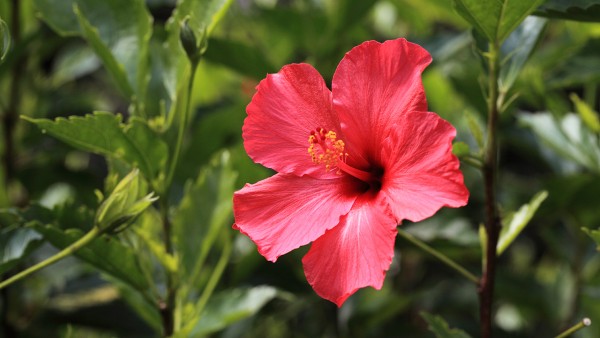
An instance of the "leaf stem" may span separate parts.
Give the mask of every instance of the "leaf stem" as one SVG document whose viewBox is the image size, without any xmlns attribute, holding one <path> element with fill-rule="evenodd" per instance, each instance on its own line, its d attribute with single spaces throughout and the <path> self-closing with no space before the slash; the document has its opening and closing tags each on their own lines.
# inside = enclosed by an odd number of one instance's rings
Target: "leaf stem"
<svg viewBox="0 0 600 338">
<path fill-rule="evenodd" d="M 579 322 L 561 333 L 554 338 L 566 338 L 570 336 L 572 334 L 580 330 L 581 329 L 591 325 L 591 321 L 588 317 L 584 318 Z"/>
<path fill-rule="evenodd" d="M 217 284 L 220 279 L 229 260 L 232 251 L 231 242 L 229 235 L 225 233 L 226 238 L 221 256 L 210 277 L 195 307 L 195 311 L 197 311 L 197 315 L 200 316 L 207 303 L 211 296 Z"/>
<path fill-rule="evenodd" d="M 191 102 L 192 92 L 195 76 L 199 61 L 195 61 L 191 61 L 191 72 L 189 81 L 188 86 L 187 94 L 186 103 L 179 121 L 177 136 L 175 147 L 164 185 L 164 194 L 168 193 L 179 159 L 183 142 L 183 140 L 190 112 L 189 113 Z"/>
<path fill-rule="evenodd" d="M 89 243 L 95 238 L 99 236 L 102 232 L 99 227 L 94 226 L 91 230 L 78 240 L 56 254 L 41 262 L 19 273 L 0 283 L 0 289 L 1 289 L 33 273 L 59 261 L 68 256 L 74 253 Z"/>
<path fill-rule="evenodd" d="M 480 303 L 480 320 L 481 338 L 491 338 L 491 323 L 496 264 L 496 250 L 501 226 L 497 208 L 496 193 L 496 184 L 498 151 L 497 128 L 500 102 L 498 82 L 500 64 L 499 59 L 500 50 L 498 41 L 489 44 L 489 51 L 487 55 L 489 64 L 488 107 L 487 141 L 485 150 L 483 171 L 485 195 L 485 228 L 487 240 L 485 247 L 483 272 L 478 291 Z"/>
<path fill-rule="evenodd" d="M 442 253 L 436 250 L 422 241 L 411 234 L 403 230 L 398 229 L 398 234 L 402 237 L 421 249 L 426 252 L 433 256 L 449 267 L 453 269 L 463 276 L 477 285 L 479 284 L 479 278 L 474 275 L 467 270 L 462 266 Z"/>
<path fill-rule="evenodd" d="M 163 187 L 160 210 L 162 219 L 165 250 L 171 256 L 174 252 L 169 211 L 169 200 L 168 196 L 174 175 L 179 161 L 184 137 L 190 113 L 191 100 L 194 81 L 199 60 L 190 60 L 191 64 L 191 72 L 189 80 L 186 101 L 185 105 L 180 117 L 178 126 L 176 143 Z M 167 277 L 167 282 L 166 299 L 158 305 L 162 320 L 164 337 L 171 337 L 178 327 L 180 322 L 180 314 L 177 313 L 180 308 L 177 303 L 177 277 L 173 271 L 166 271 Z"/>
</svg>

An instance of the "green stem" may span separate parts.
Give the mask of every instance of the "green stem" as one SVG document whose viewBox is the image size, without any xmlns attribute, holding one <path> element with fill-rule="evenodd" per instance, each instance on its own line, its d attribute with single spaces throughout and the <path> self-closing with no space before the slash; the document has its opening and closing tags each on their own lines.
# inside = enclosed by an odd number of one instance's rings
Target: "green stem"
<svg viewBox="0 0 600 338">
<path fill-rule="evenodd" d="M 404 230 L 398 229 L 398 234 L 402 237 L 421 249 L 426 252 L 433 256 L 449 267 L 453 269 L 463 276 L 477 285 L 479 284 L 479 278 L 478 278 L 467 270 L 462 266 L 442 253 L 438 251 L 433 248 Z"/>
<path fill-rule="evenodd" d="M 497 245 L 501 226 L 497 208 L 496 193 L 496 184 L 498 151 L 497 128 L 499 112 L 499 108 L 502 104 L 499 94 L 498 81 L 500 68 L 499 57 L 500 50 L 499 42 L 489 44 L 488 60 L 489 64 L 488 107 L 487 141 L 486 145 L 483 170 L 485 197 L 485 230 L 487 234 L 487 242 L 485 247 L 483 272 L 478 291 L 480 303 L 480 312 L 481 338 L 491 338 L 492 309 L 495 277 Z"/>
<path fill-rule="evenodd" d="M 571 327 L 555 337 L 556 338 L 564 338 L 569 337 L 569 336 L 583 328 L 591 325 L 591 320 L 588 318 L 583 318 L 580 322 Z"/>
<path fill-rule="evenodd" d="M 199 60 L 195 61 L 191 60 L 191 72 L 188 85 L 186 103 L 179 120 L 176 143 L 163 187 L 161 202 L 161 214 L 163 226 L 165 251 L 171 255 L 174 253 L 171 230 L 171 224 L 169 216 L 169 201 L 168 196 L 171 186 L 174 174 L 177 168 L 187 125 L 189 119 L 192 93 L 195 76 Z M 163 326 L 163 333 L 165 337 L 171 337 L 180 324 L 180 313 L 181 308 L 178 304 L 177 297 L 177 277 L 174 272 L 167 271 L 167 292 L 165 301 L 160 303 L 159 310 L 161 315 Z"/>
<path fill-rule="evenodd" d="M 198 316 L 201 314 L 203 310 L 211 296 L 217 284 L 220 279 L 229 260 L 231 253 L 232 249 L 231 244 L 231 240 L 227 234 L 225 234 L 226 239 L 222 253 L 204 289 L 200 298 L 196 304 L 195 310 Z"/>
<path fill-rule="evenodd" d="M 188 87 L 186 102 L 182 115 L 179 121 L 177 137 L 174 151 L 167 174 L 164 186 L 164 193 L 167 194 L 171 185 L 172 181 L 179 159 L 183 142 L 183 140 L 190 112 L 189 112 L 191 103 L 192 91 L 196 72 L 199 61 L 191 61 L 191 72 Z"/>
<path fill-rule="evenodd" d="M 95 238 L 99 236 L 103 232 L 97 227 L 93 227 L 90 231 L 78 240 L 58 253 L 51 257 L 23 271 L 0 283 L 0 289 L 1 289 L 33 273 L 59 261 L 68 256 L 74 253 L 78 250 L 89 243 Z"/>
</svg>

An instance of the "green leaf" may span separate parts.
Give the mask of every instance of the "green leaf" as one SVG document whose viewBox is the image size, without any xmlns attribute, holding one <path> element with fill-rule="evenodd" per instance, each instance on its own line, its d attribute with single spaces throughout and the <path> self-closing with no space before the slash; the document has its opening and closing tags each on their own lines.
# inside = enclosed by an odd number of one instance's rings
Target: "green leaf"
<svg viewBox="0 0 600 338">
<path fill-rule="evenodd" d="M 63 84 L 74 80 L 91 73 L 99 68 L 101 64 L 99 59 L 91 48 L 84 44 L 77 44 L 72 46 L 67 46 L 59 52 L 54 63 L 53 82 L 54 85 L 59 86 Z"/>
<path fill-rule="evenodd" d="M 152 193 L 143 196 L 147 191 L 140 181 L 138 174 L 138 169 L 134 169 L 120 181 L 109 195 L 104 200 L 97 210 L 95 221 L 95 226 L 99 227 L 102 231 L 119 232 L 134 222 L 136 218 L 154 202 L 158 199 Z"/>
<path fill-rule="evenodd" d="M 591 38 L 586 41 L 584 45 L 577 49 L 567 50 L 564 53 L 568 54 L 562 58 L 563 62 L 557 62 L 556 65 L 549 75 L 547 84 L 549 88 L 556 88 L 575 87 L 583 85 L 596 83 L 600 82 L 600 58 L 597 53 L 600 47 L 600 38 Z"/>
<path fill-rule="evenodd" d="M 75 0 L 32 0 L 39 16 L 54 30 L 60 35 L 67 36 L 80 35 L 81 31 L 79 25 L 78 20 L 73 10 Z"/>
<path fill-rule="evenodd" d="M 207 51 L 204 56 L 210 62 L 224 65 L 233 69 L 242 74 L 259 80 L 265 77 L 266 73 L 273 73 L 278 70 L 270 63 L 261 50 L 239 42 L 231 40 L 210 38 L 209 43 L 210 48 Z"/>
<path fill-rule="evenodd" d="M 600 230 L 594 230 L 587 228 L 584 227 L 580 229 L 585 233 L 592 239 L 596 242 L 597 245 L 596 250 L 600 252 Z"/>
<path fill-rule="evenodd" d="M 476 115 L 471 111 L 467 110 L 464 115 L 466 119 L 467 124 L 471 133 L 480 149 L 484 149 L 484 132 L 482 127 Z"/>
<path fill-rule="evenodd" d="M 547 20 L 545 19 L 532 16 L 529 16 L 518 26 L 516 30 L 511 33 L 501 47 L 503 65 L 500 71 L 499 82 L 500 90 L 507 92 L 511 88 L 521 71 L 526 62 L 529 58 L 541 36 Z"/>
<path fill-rule="evenodd" d="M 341 1 L 336 1 L 337 5 L 334 11 L 334 19 L 334 31 L 339 32 L 347 30 L 361 21 L 371 10 L 377 1 L 375 0 L 343 0 Z"/>
<path fill-rule="evenodd" d="M 586 126 L 596 133 L 600 133 L 600 120 L 598 116 L 598 112 L 594 111 L 587 103 L 583 101 L 574 93 L 570 94 L 570 98 L 574 104 L 577 112 Z"/>
<path fill-rule="evenodd" d="M 152 74 L 157 76 L 163 84 L 170 100 L 169 105 L 169 114 L 167 126 L 171 125 L 175 115 L 180 115 L 185 97 L 181 94 L 187 86 L 190 69 L 189 62 L 187 57 L 180 42 L 180 33 L 181 25 L 184 19 L 188 19 L 188 24 L 195 33 L 196 37 L 200 36 L 203 30 L 207 29 L 207 36 L 209 36 L 218 23 L 223 17 L 233 0 L 180 0 L 177 5 L 166 25 L 168 35 L 165 41 L 162 41 L 159 50 L 152 57 L 154 67 L 162 70 L 157 74 Z M 212 48 L 208 43 L 208 52 Z"/>
<path fill-rule="evenodd" d="M 252 288 L 238 288 L 224 291 L 214 295 L 209 301 L 199 320 L 191 332 L 189 336 L 193 337 L 204 336 L 208 334 L 216 332 L 238 321 L 254 315 L 267 303 L 279 295 L 280 295 L 276 288 L 269 286 L 257 286 Z"/>
<path fill-rule="evenodd" d="M 551 18 L 591 22 L 600 22 L 600 0 L 547 0 L 543 5 L 539 7 L 534 14 Z"/>
<path fill-rule="evenodd" d="M 185 189 L 184 196 L 176 210 L 173 222 L 173 230 L 174 242 L 180 255 L 182 267 L 187 278 L 194 278 L 194 271 L 200 270 L 219 232 L 231 224 L 232 212 L 232 197 L 237 174 L 231 169 L 231 156 L 229 152 L 225 151 L 217 155 L 205 169 L 200 174 L 195 182 L 187 182 Z M 198 282 L 193 280 L 189 283 Z"/>
<path fill-rule="evenodd" d="M 491 1 L 469 0 L 454 0 L 454 6 L 458 13 L 474 27 L 479 32 L 491 42 L 503 42 L 514 29 L 545 0 L 503 0 Z"/>
<path fill-rule="evenodd" d="M 517 116 L 520 123 L 530 128 L 541 142 L 562 158 L 567 159 L 596 173 L 600 173 L 600 147 L 598 143 L 597 135 L 591 132 L 584 124 L 579 116 L 575 114 L 568 114 L 559 120 L 555 119 L 550 113 L 544 112 L 545 113 L 527 114 L 521 114 Z"/>
<path fill-rule="evenodd" d="M 67 119 L 63 118 L 58 118 L 54 121 L 46 119 L 34 119 L 23 117 L 24 119 L 37 125 L 42 131 L 46 132 L 62 141 L 82 150 L 122 160 L 132 166 L 139 168 L 146 178 L 153 179 L 165 165 L 167 156 L 167 146 L 144 122 L 138 119 L 132 119 L 131 123 L 127 125 L 121 124 L 122 117 L 108 112 L 96 112 L 92 115 L 88 115 L 84 117 L 72 116 Z"/>
<path fill-rule="evenodd" d="M 74 253 L 75 256 L 89 263 L 104 272 L 128 284 L 138 290 L 146 290 L 149 286 L 148 280 L 139 265 L 136 257 L 136 253 L 128 247 L 122 244 L 114 238 L 102 237 L 93 240 L 86 246 L 80 249 Z M 85 234 L 81 229 L 70 229 L 63 231 L 53 226 L 32 225 L 32 227 L 39 233 L 43 235 L 46 240 L 59 249 L 63 249 L 79 239 Z"/>
<path fill-rule="evenodd" d="M 149 77 L 148 72 L 148 50 L 149 40 L 152 33 L 152 20 L 143 0 L 120 1 L 116 0 L 96 1 L 74 0 L 33 0 L 41 18 L 60 34 L 65 35 L 78 35 L 84 37 L 103 62 L 106 68 L 115 80 L 118 87 L 127 97 L 143 102 Z"/>
<path fill-rule="evenodd" d="M 469 145 L 463 142 L 455 142 L 453 145 L 452 149 L 452 153 L 459 158 L 468 155 L 470 152 Z"/>
<path fill-rule="evenodd" d="M 178 25 L 187 16 L 189 16 L 189 23 L 192 29 L 197 33 L 201 32 L 202 29 L 207 29 L 207 35 L 209 36 L 227 11 L 233 0 L 181 0 L 178 5 L 176 11 L 171 19 Z"/>
<path fill-rule="evenodd" d="M 541 204 L 548 196 L 548 191 L 541 191 L 534 196 L 529 203 L 524 205 L 515 213 L 509 215 L 502 219 L 502 229 L 500 233 L 496 251 L 498 256 L 502 254 L 506 249 L 516 238 L 530 221 Z"/>
<path fill-rule="evenodd" d="M 11 226 L 0 230 L 0 275 L 11 269 L 18 264 L 39 246 L 43 241 L 41 236 L 32 229 L 24 227 Z"/>
<path fill-rule="evenodd" d="M 4 21 L 0 18 L 0 62 L 4 60 L 4 58 L 8 52 L 9 48 L 10 50 L 11 38 L 10 33 L 8 27 Z"/>
<path fill-rule="evenodd" d="M 463 331 L 459 329 L 450 329 L 448 324 L 442 317 L 433 315 L 426 312 L 420 312 L 422 318 L 428 323 L 428 327 L 430 331 L 434 333 L 437 338 L 471 338 L 468 334 Z"/>
<path fill-rule="evenodd" d="M 102 61 L 109 72 L 114 78 L 117 85 L 123 94 L 128 97 L 132 97 L 134 92 L 132 85 L 127 77 L 124 65 L 120 64 L 109 48 L 109 47 L 105 45 L 101 39 L 99 32 L 81 13 L 77 6 L 75 8 L 75 12 L 82 30 L 82 35 L 88 42 Z"/>
</svg>

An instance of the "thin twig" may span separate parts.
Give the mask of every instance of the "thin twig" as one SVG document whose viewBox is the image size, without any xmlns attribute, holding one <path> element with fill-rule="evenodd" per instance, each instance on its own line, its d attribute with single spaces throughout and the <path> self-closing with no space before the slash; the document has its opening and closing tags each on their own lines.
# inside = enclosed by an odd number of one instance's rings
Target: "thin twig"
<svg viewBox="0 0 600 338">
<path fill-rule="evenodd" d="M 556 338 L 566 338 L 583 328 L 587 327 L 591 325 L 591 321 L 588 317 L 584 318 L 578 323 L 564 331 L 560 334 L 555 337 Z"/>
<path fill-rule="evenodd" d="M 398 229 L 398 234 L 402 237 L 421 249 L 426 252 L 433 256 L 449 267 L 456 271 L 463 276 L 477 285 L 479 284 L 479 278 L 474 275 L 467 270 L 462 266 L 456 262 L 440 252 L 436 250 L 411 234 L 403 230 Z"/>
</svg>

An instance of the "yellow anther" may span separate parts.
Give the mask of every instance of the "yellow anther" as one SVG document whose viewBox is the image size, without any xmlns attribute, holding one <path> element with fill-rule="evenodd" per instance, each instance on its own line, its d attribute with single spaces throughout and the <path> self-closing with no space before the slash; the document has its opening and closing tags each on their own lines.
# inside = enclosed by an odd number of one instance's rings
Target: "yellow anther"
<svg viewBox="0 0 600 338">
<path fill-rule="evenodd" d="M 309 144 L 308 151 L 314 164 L 324 164 L 327 172 L 337 167 L 338 161 L 345 161 L 348 154 L 344 152 L 345 144 L 342 140 L 338 140 L 335 131 L 327 131 L 321 128 L 318 128 L 312 132 L 308 139 Z"/>
</svg>

